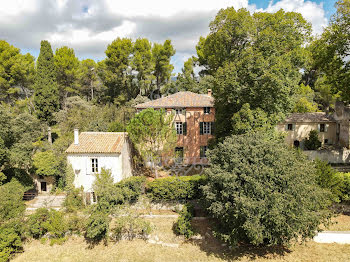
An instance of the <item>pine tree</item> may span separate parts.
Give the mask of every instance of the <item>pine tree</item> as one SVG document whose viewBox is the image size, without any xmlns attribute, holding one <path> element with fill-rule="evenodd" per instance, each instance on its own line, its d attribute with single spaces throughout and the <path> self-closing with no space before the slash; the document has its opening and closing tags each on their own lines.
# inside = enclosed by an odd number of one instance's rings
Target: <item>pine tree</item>
<svg viewBox="0 0 350 262">
<path fill-rule="evenodd" d="M 53 113 L 59 110 L 59 95 L 55 69 L 53 53 L 49 42 L 45 40 L 41 42 L 40 53 L 37 61 L 36 74 L 34 88 L 35 92 L 34 97 L 34 101 L 37 115 L 39 119 L 46 122 L 51 126 L 53 119 Z"/>
</svg>

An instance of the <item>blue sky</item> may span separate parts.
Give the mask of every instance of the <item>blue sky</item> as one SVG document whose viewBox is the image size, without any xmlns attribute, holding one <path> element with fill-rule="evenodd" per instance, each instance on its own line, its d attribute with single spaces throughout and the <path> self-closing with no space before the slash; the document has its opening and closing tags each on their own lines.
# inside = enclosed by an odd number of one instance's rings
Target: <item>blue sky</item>
<svg viewBox="0 0 350 262">
<path fill-rule="evenodd" d="M 172 5 L 170 1 L 158 0 L 132 0 L 126 1 L 105 0 L 0 0 L 0 38 L 5 40 L 21 49 L 23 53 L 29 52 L 37 58 L 41 40 L 45 39 L 50 41 L 54 49 L 65 45 L 73 48 L 80 59 L 91 58 L 97 60 L 101 60 L 105 57 L 104 52 L 108 44 L 118 37 L 129 37 L 133 39 L 144 36 L 154 42 L 160 43 L 167 39 L 171 39 L 177 53 L 172 59 L 175 69 L 173 73 L 177 73 L 181 70 L 184 61 L 195 54 L 195 46 L 200 36 L 206 36 L 209 31 L 208 25 L 219 9 L 232 6 L 237 9 L 243 7 L 253 12 L 262 11 L 275 12 L 281 8 L 287 11 L 294 11 L 299 12 L 312 24 L 314 33 L 319 35 L 328 23 L 331 16 L 335 11 L 335 0 L 246 0 L 178 0 Z"/>
</svg>

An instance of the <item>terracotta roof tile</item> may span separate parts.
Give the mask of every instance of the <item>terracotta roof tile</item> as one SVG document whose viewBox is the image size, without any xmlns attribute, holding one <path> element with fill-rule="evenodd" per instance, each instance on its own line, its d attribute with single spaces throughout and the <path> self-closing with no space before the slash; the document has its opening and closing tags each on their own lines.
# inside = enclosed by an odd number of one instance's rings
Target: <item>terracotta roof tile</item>
<svg viewBox="0 0 350 262">
<path fill-rule="evenodd" d="M 78 146 L 73 143 L 70 145 L 66 151 L 66 153 L 120 153 L 127 133 L 121 132 L 83 132 L 79 134 L 79 142 Z"/>
<path fill-rule="evenodd" d="M 180 92 L 148 102 L 136 105 L 135 107 L 140 109 L 149 108 L 175 108 L 202 107 L 214 107 L 214 98 L 206 94 L 197 94 L 192 92 L 186 91 L 182 91 L 184 92 Z"/>
<path fill-rule="evenodd" d="M 324 112 L 316 112 L 312 113 L 293 113 L 286 118 L 285 121 L 286 122 L 295 122 L 293 123 L 300 122 L 335 122 L 334 118 L 330 115 Z"/>
</svg>

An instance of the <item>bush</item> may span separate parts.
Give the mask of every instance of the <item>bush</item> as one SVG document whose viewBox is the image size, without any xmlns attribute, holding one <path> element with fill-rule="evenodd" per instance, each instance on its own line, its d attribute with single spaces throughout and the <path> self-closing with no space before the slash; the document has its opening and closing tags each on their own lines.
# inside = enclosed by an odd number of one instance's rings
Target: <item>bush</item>
<svg viewBox="0 0 350 262">
<path fill-rule="evenodd" d="M 10 224 L 0 225 L 0 261 L 8 261 L 11 255 L 12 254 L 21 250 L 22 248 L 22 243 L 20 231 L 19 233 L 14 226 L 13 228 Z"/>
<path fill-rule="evenodd" d="M 11 219 L 23 217 L 25 209 L 25 205 L 23 200 L 22 200 L 24 192 L 24 187 L 16 180 L 12 180 L 12 181 L 1 186 L 0 187 L 0 225 L 2 222 L 6 222 Z"/>
<path fill-rule="evenodd" d="M 116 204 L 123 204 L 126 202 L 130 202 L 137 201 L 139 197 L 142 193 L 144 186 L 146 180 L 145 177 L 132 177 L 125 179 L 115 184 L 116 195 L 118 196 L 115 200 Z"/>
<path fill-rule="evenodd" d="M 76 189 L 69 191 L 65 199 L 63 204 L 66 209 L 67 212 L 74 212 L 79 210 L 83 208 L 84 206 L 83 196 L 82 195 L 83 193 L 81 189 Z"/>
<path fill-rule="evenodd" d="M 94 209 L 92 213 L 88 219 L 86 227 L 86 237 L 89 241 L 94 242 L 98 242 L 104 239 L 106 240 L 108 235 L 109 229 L 109 221 L 108 214 L 104 212 L 99 211 L 98 209 Z"/>
<path fill-rule="evenodd" d="M 308 138 L 304 140 L 304 145 L 306 150 L 316 150 L 321 147 L 321 141 L 319 141 L 318 134 L 319 133 L 315 130 L 311 130 L 313 131 L 310 131 L 309 136 Z"/>
<path fill-rule="evenodd" d="M 74 214 L 72 214 L 67 217 L 68 231 L 72 234 L 74 234 L 81 235 L 83 231 L 84 232 L 86 231 L 86 227 L 87 223 L 85 216 L 81 216 Z"/>
<path fill-rule="evenodd" d="M 157 179 L 147 183 L 146 190 L 148 194 L 151 199 L 156 201 L 167 200 L 182 200 L 197 199 L 201 197 L 201 186 L 206 183 L 206 177 L 202 175 L 195 175 L 193 176 L 171 177 L 167 178 Z"/>
<path fill-rule="evenodd" d="M 112 239 L 116 241 L 118 241 L 124 238 L 128 240 L 132 240 L 136 238 L 139 238 L 144 239 L 151 233 L 152 229 L 150 222 L 131 214 L 127 214 L 129 215 L 117 217 L 114 222 L 114 226 L 112 229 Z"/>
<path fill-rule="evenodd" d="M 194 235 L 194 231 L 191 222 L 194 213 L 193 206 L 186 204 L 180 212 L 180 215 L 176 223 L 175 223 L 173 228 L 176 234 L 180 235 L 184 235 L 187 238 L 189 238 Z"/>
<path fill-rule="evenodd" d="M 317 173 L 316 171 L 317 177 L 317 183 L 323 188 L 330 190 L 332 194 L 332 200 L 338 202 L 343 198 L 344 184 L 344 178 L 342 174 L 341 173 L 337 173 L 327 162 L 323 161 L 317 159 L 315 162 Z"/>
<path fill-rule="evenodd" d="M 317 184 L 316 168 L 312 162 L 300 151 L 287 147 L 282 139 L 277 139 L 270 135 L 258 132 L 228 137 L 209 153 L 210 167 L 205 170 L 209 180 L 207 185 L 203 187 L 203 191 L 209 212 L 216 221 L 216 234 L 231 245 L 235 245 L 240 242 L 249 243 L 256 245 L 286 245 L 295 240 L 302 240 L 313 237 L 318 229 L 320 224 L 329 222 L 330 212 L 328 208 L 331 203 L 329 199 L 329 192 L 321 188 Z"/>
<path fill-rule="evenodd" d="M 36 212 L 29 217 L 28 222 L 28 226 L 30 235 L 35 238 L 40 238 L 47 234 L 49 234 L 52 239 L 61 239 L 65 237 L 65 235 L 68 231 L 68 225 L 66 221 L 63 213 L 55 210 L 49 210 L 45 208 L 41 208 L 36 210 Z"/>
</svg>

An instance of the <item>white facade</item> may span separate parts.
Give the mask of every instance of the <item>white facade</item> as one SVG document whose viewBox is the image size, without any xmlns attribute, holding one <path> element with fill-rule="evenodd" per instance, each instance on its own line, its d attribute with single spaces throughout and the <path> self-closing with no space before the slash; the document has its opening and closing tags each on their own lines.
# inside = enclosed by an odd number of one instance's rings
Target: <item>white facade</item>
<svg viewBox="0 0 350 262">
<path fill-rule="evenodd" d="M 93 168 L 92 159 L 97 159 L 97 172 L 100 173 L 102 168 L 110 170 L 115 183 L 120 181 L 125 178 L 132 176 L 131 167 L 131 158 L 130 149 L 128 143 L 124 143 L 121 153 L 109 153 L 105 154 L 99 153 L 71 153 L 67 155 L 67 161 L 71 164 L 75 174 L 74 184 L 77 189 L 83 187 L 85 192 L 93 192 L 92 186 L 95 179 L 95 173 L 93 172 Z"/>
</svg>

